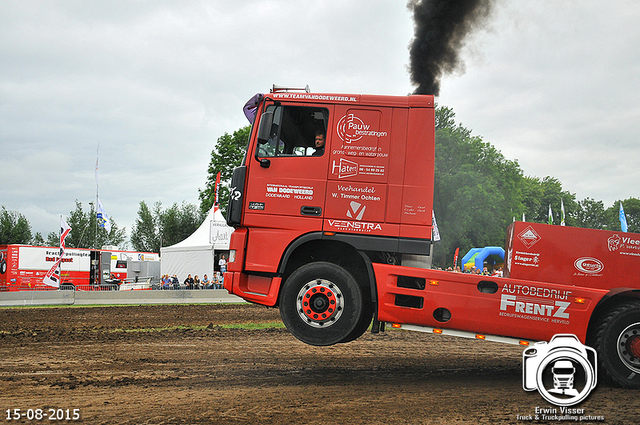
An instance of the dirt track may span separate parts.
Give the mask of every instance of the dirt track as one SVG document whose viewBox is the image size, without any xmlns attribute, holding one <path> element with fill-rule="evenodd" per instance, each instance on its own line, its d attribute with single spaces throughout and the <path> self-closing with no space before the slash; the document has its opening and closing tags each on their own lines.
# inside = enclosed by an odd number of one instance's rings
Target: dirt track
<svg viewBox="0 0 640 425">
<path fill-rule="evenodd" d="M 367 334 L 351 343 L 321 348 L 298 343 L 285 329 L 274 327 L 256 330 L 223 328 L 220 324 L 281 323 L 278 311 L 250 305 L 177 306 L 133 306 L 121 307 L 0 309 L 0 413 L 4 423 L 56 423 L 48 420 L 7 420 L 7 409 L 44 409 L 79 409 L 82 423 L 114 424 L 307 423 L 320 424 L 343 423 L 391 424 L 444 423 L 555 423 L 559 421 L 526 421 L 517 416 L 535 415 L 536 407 L 551 408 L 538 393 L 522 390 L 522 348 L 494 343 L 390 330 L 380 335 Z M 591 416 L 604 416 L 602 423 L 629 424 L 639 422 L 638 392 L 599 385 L 579 407 Z"/>
</svg>

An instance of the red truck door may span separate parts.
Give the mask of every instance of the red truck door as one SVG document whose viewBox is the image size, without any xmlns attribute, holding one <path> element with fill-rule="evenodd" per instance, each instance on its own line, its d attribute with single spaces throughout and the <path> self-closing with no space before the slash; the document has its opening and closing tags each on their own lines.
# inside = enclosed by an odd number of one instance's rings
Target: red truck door
<svg viewBox="0 0 640 425">
<path fill-rule="evenodd" d="M 332 115 L 333 106 L 284 105 L 275 103 L 266 105 L 260 120 L 258 134 L 254 141 L 255 145 L 248 151 L 253 154 L 246 159 L 250 176 L 246 185 L 243 225 L 250 227 L 246 264 L 247 269 L 261 271 L 275 271 L 282 249 L 297 235 L 308 232 L 322 230 L 322 219 L 324 215 L 326 186 L 331 138 L 327 133 Z M 325 138 L 324 147 L 315 147 L 317 133 Z M 272 251 L 274 258 L 269 258 Z"/>
</svg>

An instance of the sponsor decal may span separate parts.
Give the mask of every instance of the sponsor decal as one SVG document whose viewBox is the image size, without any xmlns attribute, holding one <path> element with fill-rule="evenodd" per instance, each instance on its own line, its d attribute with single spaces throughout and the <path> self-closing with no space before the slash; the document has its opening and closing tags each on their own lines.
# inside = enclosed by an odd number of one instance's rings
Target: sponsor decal
<svg viewBox="0 0 640 425">
<path fill-rule="evenodd" d="M 622 236 L 622 237 L 616 234 L 608 238 L 607 243 L 608 250 L 611 252 L 617 252 L 621 255 L 625 255 L 640 256 L 640 239 L 637 239 L 631 236 Z"/>
<path fill-rule="evenodd" d="M 591 257 L 583 257 L 577 259 L 574 263 L 575 268 L 581 273 L 576 273 L 575 275 L 583 275 L 601 276 L 603 271 L 605 267 L 603 262 L 595 258 Z"/>
<path fill-rule="evenodd" d="M 65 252 L 65 256 L 74 257 L 89 257 L 90 253 L 87 251 L 81 251 L 69 250 Z M 46 256 L 57 256 L 59 255 L 59 251 L 46 250 L 45 253 Z"/>
<path fill-rule="evenodd" d="M 614 252 L 618 250 L 620 248 L 621 244 L 621 240 L 620 236 L 616 234 L 608 238 L 608 249 L 610 252 Z"/>
<path fill-rule="evenodd" d="M 354 219 L 358 220 L 362 220 L 362 218 L 366 209 L 366 206 L 360 203 L 353 201 L 351 203 L 350 201 L 350 206 L 347 212 L 347 216 Z"/>
<path fill-rule="evenodd" d="M 339 162 L 333 161 L 332 172 L 335 175 L 337 171 L 338 177 L 339 179 L 356 176 L 358 175 L 358 164 L 352 161 L 341 158 Z"/>
<path fill-rule="evenodd" d="M 344 231 L 349 231 L 362 232 L 366 233 L 374 231 L 382 231 L 382 226 L 378 223 L 373 223 L 357 221 L 339 220 L 328 220 L 328 224 L 332 227 Z"/>
<path fill-rule="evenodd" d="M 230 233 L 226 231 L 222 230 L 217 230 L 215 234 L 212 233 L 211 238 L 211 242 L 213 243 L 221 241 L 226 241 L 230 240 Z"/>
<path fill-rule="evenodd" d="M 309 200 L 313 200 L 314 192 L 314 188 L 307 186 L 300 186 L 290 185 L 274 184 L 268 183 L 266 187 L 266 192 L 265 196 L 272 198 L 279 198 Z"/>
<path fill-rule="evenodd" d="M 305 93 L 274 93 L 270 95 L 275 99 L 288 99 L 309 100 L 313 100 L 335 102 L 357 102 L 357 98 L 352 96 L 336 95 L 328 95 Z"/>
<path fill-rule="evenodd" d="M 516 265 L 528 267 L 533 267 L 537 268 L 540 264 L 540 253 L 531 253 L 519 251 L 516 251 L 513 257 L 514 264 Z"/>
<path fill-rule="evenodd" d="M 542 239 L 541 238 L 534 229 L 530 226 L 527 227 L 517 236 L 526 248 L 530 248 Z"/>
<path fill-rule="evenodd" d="M 341 158 L 338 162 L 334 160 L 332 164 L 332 174 L 337 174 L 339 179 L 341 179 L 360 175 L 373 176 L 385 176 L 385 165 L 369 164 L 361 164 Z"/>
<path fill-rule="evenodd" d="M 570 313 L 566 311 L 570 304 L 567 300 L 573 291 L 560 290 L 528 285 L 505 284 L 502 289 L 499 315 L 503 317 L 552 323 L 569 324 Z"/>
<path fill-rule="evenodd" d="M 337 133 L 341 140 L 348 144 L 361 140 L 364 136 L 377 137 L 385 137 L 388 133 L 385 131 L 374 130 L 371 125 L 366 123 L 360 118 L 352 113 L 350 113 L 343 116 L 339 121 L 337 125 Z M 376 150 L 375 146 L 373 149 Z"/>
<path fill-rule="evenodd" d="M 58 257 L 45 257 L 45 261 L 48 262 L 53 262 L 51 263 L 58 261 Z M 73 262 L 73 258 L 62 258 L 60 261 L 60 262 L 65 263 L 71 263 Z"/>
<path fill-rule="evenodd" d="M 338 184 L 337 187 L 338 192 L 332 192 L 332 197 L 334 198 L 347 199 L 357 201 L 381 201 L 381 197 L 376 195 L 376 188 L 371 186 L 367 186 L 361 187 L 350 185 Z"/>
</svg>

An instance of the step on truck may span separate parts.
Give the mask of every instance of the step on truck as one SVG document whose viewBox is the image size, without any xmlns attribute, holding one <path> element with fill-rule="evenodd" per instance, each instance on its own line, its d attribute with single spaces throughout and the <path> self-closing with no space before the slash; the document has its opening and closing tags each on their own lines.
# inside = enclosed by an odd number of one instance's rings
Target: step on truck
<svg viewBox="0 0 640 425">
<path fill-rule="evenodd" d="M 320 347 L 357 339 L 370 327 L 375 334 L 388 327 L 524 345 L 539 341 L 550 341 L 555 334 L 573 334 L 597 351 L 600 376 L 613 384 L 640 389 L 640 235 L 636 234 L 521 222 L 515 222 L 507 229 L 504 278 L 433 270 L 431 264 L 434 167 L 434 97 L 427 95 L 391 96 L 311 93 L 307 90 L 274 87 L 269 94 L 256 94 L 245 106 L 245 113 L 253 124 L 245 158 L 233 174 L 226 222 L 234 227 L 224 284 L 228 291 L 252 303 L 279 308 L 286 328 L 300 341 Z"/>
</svg>

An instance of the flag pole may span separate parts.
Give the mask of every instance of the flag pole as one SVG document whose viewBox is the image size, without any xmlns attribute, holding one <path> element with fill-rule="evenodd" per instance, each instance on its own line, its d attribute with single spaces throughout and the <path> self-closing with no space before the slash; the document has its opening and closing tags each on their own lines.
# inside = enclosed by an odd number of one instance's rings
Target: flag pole
<svg viewBox="0 0 640 425">
<path fill-rule="evenodd" d="M 99 200 L 98 193 L 99 189 L 98 180 L 98 165 L 99 153 L 100 141 L 98 144 L 96 155 L 96 166 L 95 170 L 96 190 L 96 196 L 95 209 L 93 214 L 95 221 L 95 231 L 94 248 L 98 250 L 98 221 L 97 217 L 98 201 Z"/>
<path fill-rule="evenodd" d="M 62 241 L 63 233 L 63 228 L 61 224 L 59 227 L 59 237 L 58 239 L 60 243 L 59 244 L 59 257 L 61 260 L 63 253 Z M 60 260 L 58 271 L 59 271 L 60 278 L 59 283 L 60 283 L 62 276 L 62 268 L 61 270 L 62 261 Z M 60 213 L 60 223 L 62 223 L 63 217 L 62 213 L 61 215 Z"/>
</svg>

